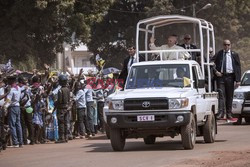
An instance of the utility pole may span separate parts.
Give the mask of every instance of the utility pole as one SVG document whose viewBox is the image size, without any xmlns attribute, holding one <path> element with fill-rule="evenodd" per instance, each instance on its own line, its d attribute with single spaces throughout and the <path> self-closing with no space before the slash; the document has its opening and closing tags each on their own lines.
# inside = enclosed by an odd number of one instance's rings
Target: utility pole
<svg viewBox="0 0 250 167">
<path fill-rule="evenodd" d="M 193 26 L 193 41 L 196 46 L 196 23 L 194 23 Z M 194 4 L 196 3 L 192 4 L 193 16 L 195 19 L 196 17 L 196 11 L 195 10 L 196 4 Z"/>
<path fill-rule="evenodd" d="M 199 10 L 196 12 L 196 4 L 194 4 L 196 3 L 192 4 L 192 8 L 193 14 L 192 14 L 195 19 L 197 14 L 198 13 L 203 10 L 210 8 L 212 5 L 209 3 L 204 6 Z M 196 43 L 196 24 L 193 24 L 193 38 L 194 40 L 193 41 L 195 45 Z"/>
</svg>

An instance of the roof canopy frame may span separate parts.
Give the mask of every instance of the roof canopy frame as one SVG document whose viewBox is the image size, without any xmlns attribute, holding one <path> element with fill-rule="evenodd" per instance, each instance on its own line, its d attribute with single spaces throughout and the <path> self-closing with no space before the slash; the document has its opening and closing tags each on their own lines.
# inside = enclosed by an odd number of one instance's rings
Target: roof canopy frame
<svg viewBox="0 0 250 167">
<path fill-rule="evenodd" d="M 153 38 L 155 34 L 155 30 L 160 27 L 172 25 L 170 24 L 185 24 L 185 23 L 198 25 L 199 32 L 196 34 L 199 34 L 200 38 L 200 43 L 201 63 L 201 67 L 203 75 L 205 77 L 205 73 L 204 64 L 209 65 L 208 61 L 206 61 L 208 63 L 204 63 L 204 52 L 203 39 L 203 31 L 206 31 L 204 32 L 207 36 L 207 48 L 206 52 L 207 56 L 206 59 L 208 60 L 209 56 L 209 51 L 210 43 L 211 41 L 212 42 L 213 53 L 215 53 L 215 43 L 214 30 L 213 25 L 209 22 L 203 19 L 195 18 L 186 16 L 176 15 L 161 15 L 163 16 L 158 16 L 145 19 L 141 20 L 137 23 L 136 42 L 136 54 L 139 55 L 139 53 L 143 53 L 139 50 L 139 33 L 144 31 L 145 35 L 144 36 L 145 40 L 144 42 L 146 51 L 148 50 L 148 42 L 149 32 Z M 146 54 L 146 62 L 148 58 L 148 53 L 150 53 L 151 52 L 145 52 Z M 209 93 L 211 90 L 210 85 L 209 87 Z M 211 40 L 210 42 L 210 32 L 211 34 Z M 162 56 L 162 52 L 160 52 L 161 58 Z M 208 68 L 209 73 L 210 75 L 210 71 Z M 139 59 L 138 55 L 137 58 Z"/>
</svg>

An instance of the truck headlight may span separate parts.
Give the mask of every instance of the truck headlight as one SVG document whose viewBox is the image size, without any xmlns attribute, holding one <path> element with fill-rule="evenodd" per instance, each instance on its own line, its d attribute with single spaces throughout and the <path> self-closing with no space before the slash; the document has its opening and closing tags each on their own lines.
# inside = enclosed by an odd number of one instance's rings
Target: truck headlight
<svg viewBox="0 0 250 167">
<path fill-rule="evenodd" d="M 109 109 L 114 110 L 123 110 L 124 108 L 124 101 L 122 100 L 113 100 L 109 102 Z"/>
<path fill-rule="evenodd" d="M 234 92 L 234 98 L 237 99 L 244 99 L 244 92 Z"/>
<path fill-rule="evenodd" d="M 186 98 L 182 98 L 178 99 L 169 99 L 169 109 L 176 109 L 183 108 L 188 106 L 189 100 Z"/>
</svg>

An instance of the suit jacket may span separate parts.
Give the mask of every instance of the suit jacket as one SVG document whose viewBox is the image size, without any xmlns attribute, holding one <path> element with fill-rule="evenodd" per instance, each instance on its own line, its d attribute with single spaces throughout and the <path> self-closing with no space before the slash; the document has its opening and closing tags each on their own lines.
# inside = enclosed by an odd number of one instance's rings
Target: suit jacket
<svg viewBox="0 0 250 167">
<path fill-rule="evenodd" d="M 189 52 L 191 56 L 192 61 L 193 60 L 196 60 L 197 62 L 197 57 L 201 55 L 197 52 Z M 197 49 L 197 46 L 196 46 L 192 44 L 190 44 L 190 48 L 188 49 Z M 182 47 L 186 49 L 187 49 L 185 44 L 181 44 L 183 45 L 179 45 Z"/>
<path fill-rule="evenodd" d="M 232 62 L 234 74 L 236 76 L 234 77 L 236 82 L 240 82 L 241 78 L 241 66 L 239 57 L 237 53 L 233 51 L 231 51 Z M 222 60 L 223 62 L 223 56 L 224 52 L 225 51 L 221 50 L 214 56 L 214 62 L 216 66 L 216 70 L 220 72 L 221 72 L 221 68 L 223 63 Z"/>
<path fill-rule="evenodd" d="M 123 63 L 123 67 L 121 72 L 118 78 L 118 79 L 122 79 L 124 82 L 125 84 L 128 73 L 127 67 L 130 59 L 130 56 L 129 56 L 125 58 Z M 142 61 L 146 61 L 145 60 L 144 58 L 140 56 L 139 59 L 140 63 Z"/>
</svg>

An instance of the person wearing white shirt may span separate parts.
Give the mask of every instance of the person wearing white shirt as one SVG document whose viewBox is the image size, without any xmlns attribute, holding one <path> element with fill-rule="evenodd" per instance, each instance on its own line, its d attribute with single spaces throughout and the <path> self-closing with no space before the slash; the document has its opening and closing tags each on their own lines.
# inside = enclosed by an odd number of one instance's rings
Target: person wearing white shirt
<svg viewBox="0 0 250 167">
<path fill-rule="evenodd" d="M 86 101 L 87 111 L 87 118 L 86 131 L 88 136 L 93 135 L 91 136 L 95 136 L 94 123 L 94 116 L 95 110 L 94 105 L 93 92 L 94 94 L 92 86 L 89 84 L 88 83 L 84 89 Z"/>
<path fill-rule="evenodd" d="M 235 122 L 239 120 L 236 118 L 233 118 L 232 109 L 232 104 L 233 100 L 234 90 L 236 88 L 240 85 L 241 77 L 241 67 L 240 56 L 236 52 L 231 50 L 231 44 L 230 40 L 226 39 L 223 42 L 223 49 L 222 49 L 216 53 L 214 60 L 216 72 L 215 73 L 217 82 L 217 86 L 219 91 L 219 113 L 217 116 L 218 119 L 224 118 L 225 113 L 226 114 L 227 120 L 230 122 Z M 241 118 L 238 119 L 240 120 Z"/>
<path fill-rule="evenodd" d="M 29 110 L 31 107 L 31 97 L 32 95 L 30 87 L 27 86 L 27 81 L 22 77 L 18 77 L 18 84 L 21 90 L 21 99 L 20 103 L 21 115 L 21 123 L 23 135 L 23 139 L 24 145 L 28 144 L 27 140 L 29 135 L 30 144 L 33 145 L 34 143 L 34 127 L 32 121 L 33 113 L 31 112 L 29 112 Z M 28 135 L 27 132 L 27 128 L 28 130 Z"/>
<path fill-rule="evenodd" d="M 151 50 L 181 50 L 185 49 L 181 47 L 176 45 L 177 41 L 177 37 L 173 35 L 171 36 L 169 36 L 167 40 L 167 44 L 163 45 L 159 47 L 158 48 L 155 44 L 155 38 L 153 37 L 150 38 L 150 42 L 149 47 Z M 177 58 L 177 52 L 164 52 L 162 56 L 162 59 L 165 60 L 176 60 Z M 182 60 L 189 59 L 191 56 L 188 52 L 184 51 L 180 51 L 182 52 L 178 52 L 178 59 Z"/>
<path fill-rule="evenodd" d="M 123 66 L 122 70 L 118 78 L 119 79 L 121 79 L 123 83 L 123 87 L 124 86 L 129 70 L 132 65 L 132 64 L 137 62 L 136 54 L 136 50 L 134 46 L 129 46 L 127 50 L 129 55 L 129 56 L 124 59 Z"/>
<path fill-rule="evenodd" d="M 8 102 L 10 102 L 10 104 L 8 108 L 9 115 L 8 116 L 8 122 L 10 127 L 11 135 L 12 137 L 13 147 L 22 147 L 23 143 L 22 129 L 20 119 L 20 104 L 21 90 L 19 86 L 17 86 L 16 81 L 16 76 L 9 76 L 8 79 L 8 83 L 11 87 L 10 93 L 7 95 L 6 100 Z"/>
<path fill-rule="evenodd" d="M 188 50 L 191 49 L 197 49 L 197 46 L 191 43 L 192 39 L 190 34 L 186 34 L 185 36 L 184 34 L 184 43 L 181 45 L 180 46 Z M 198 52 L 187 52 L 191 55 L 190 59 L 193 60 L 198 61 L 196 62 L 200 63 L 200 53 Z"/>
<path fill-rule="evenodd" d="M 86 100 L 85 93 L 83 89 L 83 84 L 79 82 L 77 82 L 76 85 L 76 91 L 77 89 L 76 96 L 74 98 L 75 102 L 76 100 L 77 112 L 77 119 L 79 128 L 80 138 L 87 137 L 87 135 L 85 133 L 85 126 L 87 122 L 86 120 L 86 116 L 85 112 L 86 108 Z"/>
</svg>

